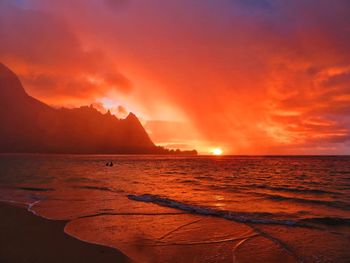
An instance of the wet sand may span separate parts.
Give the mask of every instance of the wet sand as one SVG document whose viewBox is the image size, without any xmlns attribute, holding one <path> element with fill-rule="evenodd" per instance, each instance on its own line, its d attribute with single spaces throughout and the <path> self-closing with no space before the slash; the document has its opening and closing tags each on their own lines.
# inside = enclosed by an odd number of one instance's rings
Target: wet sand
<svg viewBox="0 0 350 263">
<path fill-rule="evenodd" d="M 130 262 L 132 261 L 118 250 L 97 245 L 86 243 L 76 239 L 64 233 L 65 221 L 51 221 L 35 216 L 22 207 L 17 207 L 4 203 L 0 203 L 0 262 L 5 263 L 15 263 L 30 262 L 43 263 L 51 262 L 55 263 L 68 262 Z"/>
</svg>

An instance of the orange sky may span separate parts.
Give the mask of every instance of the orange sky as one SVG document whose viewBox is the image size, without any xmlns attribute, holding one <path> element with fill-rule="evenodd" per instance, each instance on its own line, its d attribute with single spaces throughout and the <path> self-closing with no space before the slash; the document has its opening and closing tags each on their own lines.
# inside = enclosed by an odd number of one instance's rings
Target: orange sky
<svg viewBox="0 0 350 263">
<path fill-rule="evenodd" d="M 129 0 L 84 1 L 2 0 L 0 4 L 0 60 L 18 73 L 25 87 L 30 94 L 54 106 L 75 106 L 93 104 L 102 110 L 107 108 L 121 118 L 131 110 L 139 116 L 155 143 L 185 149 L 197 148 L 201 153 L 209 153 L 213 147 L 221 147 L 226 154 L 350 154 L 349 134 L 350 122 L 350 19 L 348 12 L 350 5 L 348 1 L 306 0 L 166 0 L 149 0 L 145 1 Z"/>
</svg>

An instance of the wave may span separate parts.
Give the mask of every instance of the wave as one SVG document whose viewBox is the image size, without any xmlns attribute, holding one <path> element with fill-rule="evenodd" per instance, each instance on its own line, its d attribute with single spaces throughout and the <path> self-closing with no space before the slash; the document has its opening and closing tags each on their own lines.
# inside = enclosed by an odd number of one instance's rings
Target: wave
<svg viewBox="0 0 350 263">
<path fill-rule="evenodd" d="M 127 197 L 131 200 L 145 202 L 149 202 L 157 204 L 161 206 L 169 207 L 174 208 L 191 213 L 195 213 L 197 214 L 215 216 L 240 222 L 245 223 L 275 224 L 288 225 L 292 226 L 298 224 L 296 221 L 290 220 L 276 219 L 272 219 L 273 216 L 276 216 L 276 214 L 268 213 L 252 213 L 238 212 L 234 212 L 223 210 L 217 210 L 210 208 L 203 207 L 184 203 L 174 200 L 160 197 L 160 196 L 148 194 L 142 195 L 128 195 Z M 281 217 L 284 215 L 280 215 Z"/>
<path fill-rule="evenodd" d="M 325 225 L 346 225 L 350 226 L 350 218 L 333 218 L 329 217 L 321 218 L 308 218 L 299 220 L 295 219 L 280 219 L 283 217 L 292 217 L 293 215 L 284 214 L 262 213 L 256 212 L 252 213 L 244 212 L 235 212 L 223 210 L 217 210 L 210 208 L 188 204 L 178 201 L 167 198 L 164 198 L 157 195 L 145 194 L 143 195 L 128 195 L 127 197 L 131 200 L 143 202 L 148 202 L 156 204 L 162 206 L 169 207 L 192 213 L 203 215 L 220 217 L 226 219 L 242 223 L 261 224 L 270 224 L 292 226 L 297 226 L 304 227 L 315 228 L 315 224 L 318 225 L 320 224 Z"/>
<path fill-rule="evenodd" d="M 43 192 L 55 191 L 54 190 L 53 188 L 46 188 L 30 187 L 16 187 L 16 189 L 28 191 Z"/>
<path fill-rule="evenodd" d="M 330 217 L 317 217 L 315 218 L 308 218 L 300 220 L 302 222 L 314 224 L 320 224 L 334 226 L 350 226 L 350 218 L 346 218 Z"/>
<path fill-rule="evenodd" d="M 92 186 L 86 185 L 84 186 L 74 186 L 74 188 L 84 189 L 93 190 L 105 191 L 117 193 L 121 193 L 125 191 L 114 189 L 109 187 L 97 186 Z"/>
<path fill-rule="evenodd" d="M 350 205 L 347 203 L 339 201 L 328 201 L 322 200 L 308 199 L 293 197 L 289 197 L 278 195 L 260 194 L 263 196 L 267 199 L 273 200 L 276 201 L 286 201 L 299 203 L 308 204 L 312 204 L 328 206 L 332 207 L 339 208 L 347 210 L 350 210 Z"/>
<path fill-rule="evenodd" d="M 335 192 L 322 190 L 318 189 L 311 189 L 299 188 L 295 188 L 279 186 L 275 187 L 274 186 L 262 185 L 258 185 L 254 184 L 249 186 L 253 188 L 266 189 L 276 191 L 290 192 L 297 193 L 317 194 L 324 195 L 322 194 L 327 195 L 331 194 L 332 195 L 339 195 L 339 193 Z"/>
</svg>

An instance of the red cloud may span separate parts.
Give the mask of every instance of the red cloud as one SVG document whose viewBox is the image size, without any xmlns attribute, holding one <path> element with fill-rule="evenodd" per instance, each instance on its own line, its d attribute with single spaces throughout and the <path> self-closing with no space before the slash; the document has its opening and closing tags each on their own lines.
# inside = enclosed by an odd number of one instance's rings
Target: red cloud
<svg viewBox="0 0 350 263">
<path fill-rule="evenodd" d="M 159 0 L 141 1 L 50 1 L 31 0 L 30 4 L 35 10 L 21 8 L 6 1 L 1 4 L 0 46 L 0 59 L 21 73 L 21 78 L 32 93 L 52 103 L 62 103 L 74 101 L 94 102 L 96 98 L 109 97 L 116 100 L 116 106 L 120 104 L 135 108 L 145 119 L 163 119 L 173 122 L 183 118 L 194 127 L 188 136 L 182 136 L 183 145 L 192 142 L 194 136 L 203 137 L 206 144 L 222 145 L 232 153 L 337 153 L 347 153 L 350 123 L 349 116 L 350 94 L 349 5 L 347 1 L 330 2 L 325 0 L 318 1 L 317 6 L 311 1 L 264 1 L 264 5 L 252 1 L 193 1 L 163 1 Z M 170 142 L 173 135 L 164 129 L 163 134 L 156 136 Z M 118 71 L 116 64 L 120 67 L 127 77 Z"/>
</svg>

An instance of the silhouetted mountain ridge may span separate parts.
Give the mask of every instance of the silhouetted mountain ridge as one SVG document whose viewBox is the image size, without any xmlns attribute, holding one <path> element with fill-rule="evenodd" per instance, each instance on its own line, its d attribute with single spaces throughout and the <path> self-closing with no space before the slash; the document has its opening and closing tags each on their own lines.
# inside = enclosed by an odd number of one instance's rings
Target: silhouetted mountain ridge
<svg viewBox="0 0 350 263">
<path fill-rule="evenodd" d="M 175 152 L 154 145 L 138 119 L 132 112 L 124 119 L 119 119 L 109 112 L 103 114 L 91 106 L 84 106 L 79 108 L 69 109 L 65 108 L 55 109 L 28 95 L 24 89 L 18 77 L 7 67 L 0 63 L 0 121 L 1 125 L 0 134 L 0 152 L 15 153 L 52 153 L 113 154 L 170 154 Z M 188 152 L 180 152 L 180 154 L 196 154 L 195 150 Z"/>
</svg>

